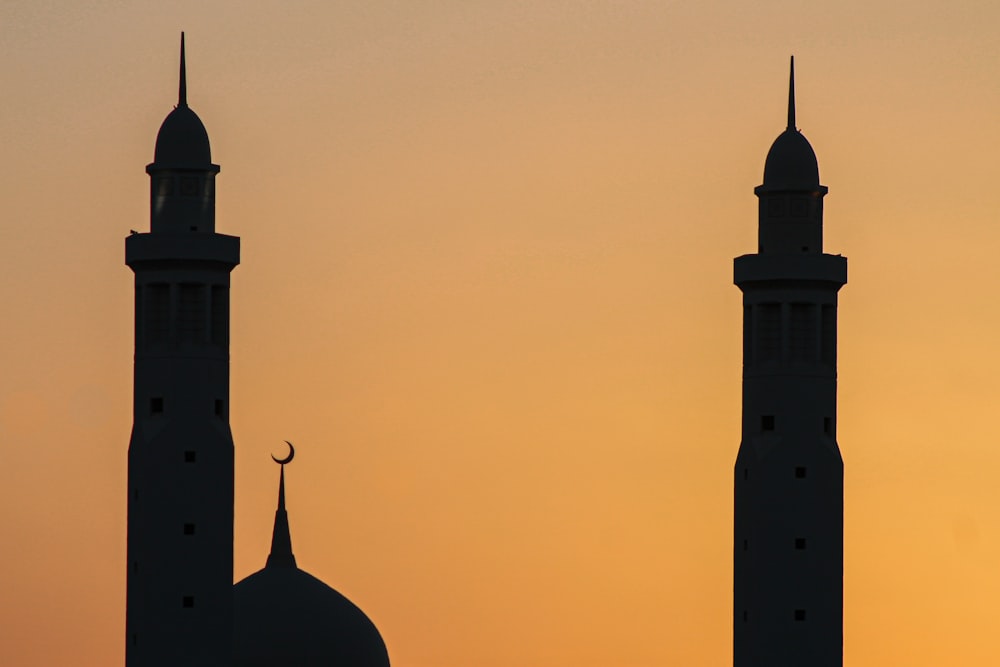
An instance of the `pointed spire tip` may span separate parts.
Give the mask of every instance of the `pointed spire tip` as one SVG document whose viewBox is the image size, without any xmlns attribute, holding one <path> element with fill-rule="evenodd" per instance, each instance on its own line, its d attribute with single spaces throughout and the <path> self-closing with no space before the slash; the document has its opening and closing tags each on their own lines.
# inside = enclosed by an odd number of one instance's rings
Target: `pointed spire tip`
<svg viewBox="0 0 1000 667">
<path fill-rule="evenodd" d="M 186 74 L 185 47 L 185 34 L 182 30 L 181 36 L 180 59 L 179 91 L 178 102 L 179 107 L 187 107 Z"/>
<path fill-rule="evenodd" d="M 278 503 L 277 507 L 278 511 L 283 511 L 286 509 L 285 500 L 285 488 L 284 467 L 283 463 L 280 468 Z"/>
<path fill-rule="evenodd" d="M 787 130 L 796 130 L 795 107 L 794 74 L 794 55 L 790 55 L 790 62 L 789 88 L 788 109 L 788 119 Z"/>
</svg>

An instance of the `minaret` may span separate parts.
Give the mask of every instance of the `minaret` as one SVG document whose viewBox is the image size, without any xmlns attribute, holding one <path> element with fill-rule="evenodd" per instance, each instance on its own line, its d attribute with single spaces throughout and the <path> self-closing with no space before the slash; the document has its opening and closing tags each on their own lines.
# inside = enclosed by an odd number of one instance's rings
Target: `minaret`
<svg viewBox="0 0 1000 667">
<path fill-rule="evenodd" d="M 230 272 L 239 262 L 239 238 L 214 233 L 214 181 L 220 167 L 212 163 L 207 132 L 197 115 L 187 106 L 184 40 L 181 36 L 179 103 L 162 123 L 156 141 L 154 160 L 146 169 L 152 180 L 150 233 L 134 233 L 126 239 L 126 263 L 135 273 L 135 340 L 133 426 L 128 455 L 128 539 L 126 647 L 126 667 L 224 667 L 231 664 L 232 628 L 234 447 L 229 422 L 229 304 Z"/>
<path fill-rule="evenodd" d="M 759 252 L 734 259 L 734 283 L 743 291 L 744 339 L 742 439 L 735 467 L 734 560 L 734 667 L 841 667 L 843 649 L 843 464 L 836 438 L 837 293 L 847 280 L 846 258 L 822 252 L 823 199 L 828 189 L 820 184 L 817 159 L 808 141 L 795 127 L 794 62 L 789 85 L 788 127 L 774 142 L 766 159 L 763 184 L 754 189 L 759 201 Z"/>
</svg>

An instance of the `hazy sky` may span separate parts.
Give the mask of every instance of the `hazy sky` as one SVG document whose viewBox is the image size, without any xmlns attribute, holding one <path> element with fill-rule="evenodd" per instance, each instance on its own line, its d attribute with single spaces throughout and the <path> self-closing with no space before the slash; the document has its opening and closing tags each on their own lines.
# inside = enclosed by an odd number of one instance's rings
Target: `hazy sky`
<svg viewBox="0 0 1000 667">
<path fill-rule="evenodd" d="M 741 296 L 732 283 L 732 257 L 756 250 L 756 186 L 768 147 L 785 125 L 788 55 L 796 54 L 799 125 L 817 152 L 826 198 L 825 250 L 849 256 L 849 283 L 841 293 L 839 439 L 846 463 L 845 662 L 853 667 L 996 666 L 1000 587 L 1000 352 L 1000 215 L 995 185 L 1000 174 L 1000 6 L 994 0 L 941 2 L 759 0 L 619 1 L 93 2 L 6 0 L 0 7 L 0 309 L 0 439 L 6 470 L 0 490 L 0 664 L 16 667 L 123 664 L 126 452 L 131 421 L 132 275 L 123 262 L 128 229 L 148 230 L 148 176 L 156 130 L 176 101 L 178 33 L 187 30 L 189 101 L 209 130 L 218 176 L 218 230 L 242 237 L 243 263 L 232 275 L 232 424 L 236 442 L 236 578 L 262 567 L 269 543 L 278 472 L 268 455 L 293 440 L 299 453 L 287 472 L 291 534 L 299 565 L 355 600 L 379 626 L 395 667 L 647 667 L 676 664 L 723 666 L 731 663 L 732 467 L 739 441 Z"/>
</svg>

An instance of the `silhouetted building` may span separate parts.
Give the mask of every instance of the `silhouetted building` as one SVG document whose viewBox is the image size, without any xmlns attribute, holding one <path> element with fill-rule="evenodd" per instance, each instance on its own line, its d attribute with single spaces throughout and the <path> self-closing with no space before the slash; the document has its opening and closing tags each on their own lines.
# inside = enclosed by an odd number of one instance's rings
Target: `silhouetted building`
<svg viewBox="0 0 1000 667">
<path fill-rule="evenodd" d="M 215 177 L 221 169 L 212 162 L 208 135 L 199 117 L 187 106 L 184 43 L 182 34 L 178 104 L 164 120 L 157 136 L 153 162 L 146 167 L 151 179 L 151 216 L 149 233 L 132 232 L 126 239 L 126 263 L 135 273 L 135 340 L 133 426 L 128 455 L 128 497 L 126 667 L 229 667 L 234 665 L 234 597 L 233 576 L 234 446 L 229 423 L 229 274 L 239 263 L 239 238 L 215 233 Z M 239 634 L 235 642 L 236 666 L 297 667 L 348 665 L 352 667 L 388 667 L 387 653 L 378 632 L 361 611 L 325 584 L 296 568 L 288 532 L 282 469 L 274 543 L 267 567 L 240 583 L 236 593 Z"/>
<path fill-rule="evenodd" d="M 742 439 L 735 467 L 734 562 L 734 667 L 841 667 L 843 639 L 843 463 L 836 439 L 837 293 L 847 280 L 847 258 L 822 252 L 823 199 L 828 189 L 820 184 L 817 159 L 807 139 L 795 128 L 794 62 L 789 85 L 788 127 L 774 142 L 766 158 L 763 184 L 754 189 L 759 201 L 759 252 L 734 259 L 734 281 L 744 294 L 744 338 Z"/>
<path fill-rule="evenodd" d="M 214 233 L 214 182 L 220 166 L 212 164 L 208 134 L 198 116 L 187 106 L 184 53 L 182 40 L 179 101 L 159 128 L 153 162 L 146 167 L 151 179 L 150 233 L 133 233 L 126 238 L 126 264 L 135 272 L 135 342 L 133 423 L 128 462 L 128 546 L 126 658 L 127 667 L 228 665 L 231 657 L 232 618 L 234 445 L 229 424 L 229 306 L 230 272 L 239 262 L 239 238 Z"/>
<path fill-rule="evenodd" d="M 347 598 L 318 579 L 298 568 L 292 550 L 285 500 L 284 464 L 282 464 L 271 549 L 265 567 L 235 585 L 235 652 L 234 667 L 390 667 L 387 652 L 379 632 L 367 616 Z"/>
</svg>

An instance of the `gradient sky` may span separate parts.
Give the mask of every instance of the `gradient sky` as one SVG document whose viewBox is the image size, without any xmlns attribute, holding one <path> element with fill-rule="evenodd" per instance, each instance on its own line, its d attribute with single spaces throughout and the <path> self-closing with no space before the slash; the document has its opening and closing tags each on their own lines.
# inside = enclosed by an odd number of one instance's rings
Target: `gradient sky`
<svg viewBox="0 0 1000 667">
<path fill-rule="evenodd" d="M 156 130 L 176 101 L 178 32 L 187 30 L 189 101 L 209 129 L 218 176 L 218 230 L 242 237 L 243 263 L 232 275 L 232 424 L 236 442 L 236 578 L 264 565 L 279 473 L 267 456 L 293 440 L 299 453 L 286 474 L 293 543 L 299 564 L 357 602 L 382 630 L 394 667 L 636 667 L 731 664 L 732 468 L 739 440 L 741 296 L 732 283 L 732 258 L 756 248 L 756 199 L 767 148 L 784 126 L 788 55 L 796 54 L 799 126 L 817 151 L 826 197 L 825 250 L 849 256 L 849 283 L 841 293 L 839 441 L 846 461 L 845 662 L 853 667 L 1000 664 L 1000 567 L 1000 351 L 1000 211 L 995 189 L 1000 172 L 1000 6 L 993 0 L 903 3 L 887 0 L 556 1 L 169 2 L 6 0 L 0 7 L 0 308 L 0 441 L 5 463 L 0 495 L 0 664 L 16 667 L 123 664 L 126 452 L 131 421 L 132 275 L 123 262 L 128 229 L 148 230 L 148 176 Z"/>
</svg>

